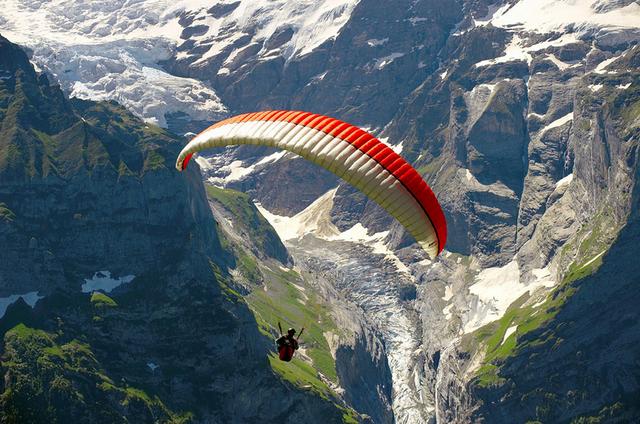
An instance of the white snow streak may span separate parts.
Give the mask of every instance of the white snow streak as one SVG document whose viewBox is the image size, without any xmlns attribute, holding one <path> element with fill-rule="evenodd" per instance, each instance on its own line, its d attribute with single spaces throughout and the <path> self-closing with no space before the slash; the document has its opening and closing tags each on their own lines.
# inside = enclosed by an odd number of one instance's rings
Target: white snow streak
<svg viewBox="0 0 640 424">
<path fill-rule="evenodd" d="M 557 119 L 546 126 L 540 130 L 540 134 L 542 135 L 543 134 L 547 131 L 554 128 L 559 127 L 573 120 L 573 112 L 571 112 L 566 115 L 562 117 Z"/>
</svg>

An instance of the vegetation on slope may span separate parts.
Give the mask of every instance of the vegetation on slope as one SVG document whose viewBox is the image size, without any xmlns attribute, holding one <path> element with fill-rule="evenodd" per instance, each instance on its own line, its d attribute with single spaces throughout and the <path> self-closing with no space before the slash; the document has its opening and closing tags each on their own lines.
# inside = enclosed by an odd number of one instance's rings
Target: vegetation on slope
<svg viewBox="0 0 640 424">
<path fill-rule="evenodd" d="M 292 326 L 299 331 L 303 325 L 305 329 L 300 339 L 301 348 L 291 362 L 280 361 L 275 350 L 269 356 L 269 362 L 274 372 L 289 383 L 333 403 L 344 412 L 343 418 L 344 422 L 356 422 L 357 414 L 350 408 L 343 406 L 333 388 L 338 384 L 335 362 L 327 338 L 327 334 L 339 334 L 339 330 L 331 317 L 329 308 L 308 285 L 300 274 L 292 269 L 285 268 L 275 261 L 258 259 L 249 246 L 236 246 L 236 267 L 248 287 L 236 290 L 227 282 L 225 286 L 229 296 L 239 298 L 239 291 L 247 291 L 243 298 L 253 313 L 262 334 L 272 340 L 279 334 L 278 321 L 285 330 Z M 234 230 L 246 232 L 246 240 L 267 251 L 266 244 L 273 244 L 272 236 L 281 245 L 277 234 L 260 213 L 247 195 L 233 190 L 207 186 L 207 192 L 209 197 L 223 206 L 232 216 Z M 223 281 L 228 280 L 221 276 Z"/>
<path fill-rule="evenodd" d="M 78 340 L 60 341 L 64 336 L 28 327 L 20 323 L 4 335 L 5 351 L 2 362 L 2 369 L 9 386 L 0 398 L 5 422 L 47 422 L 56 423 L 89 421 L 94 422 L 127 422 L 125 414 L 142 422 L 183 423 L 189 420 L 190 414 L 178 414 L 168 409 L 158 397 L 150 395 L 143 390 L 114 381 L 100 365 L 89 345 Z"/>
<path fill-rule="evenodd" d="M 500 375 L 500 365 L 509 357 L 513 357 L 523 350 L 533 346 L 544 344 L 553 348 L 557 343 L 561 343 L 550 330 L 545 330 L 544 326 L 553 320 L 567 301 L 580 288 L 576 282 L 596 272 L 603 262 L 603 258 L 618 229 L 606 207 L 602 212 L 597 215 L 590 224 L 583 227 L 564 247 L 560 255 L 572 255 L 575 259 L 570 265 L 561 282 L 546 298 L 542 303 L 524 306 L 530 295 L 526 293 L 509 306 L 503 317 L 480 328 L 465 338 L 462 345 L 468 350 L 473 350 L 473 346 L 478 346 L 485 351 L 482 363 L 476 374 L 475 382 L 481 387 L 489 387 L 503 384 L 505 380 Z M 512 327 L 516 328 L 505 340 L 506 331 Z"/>
</svg>

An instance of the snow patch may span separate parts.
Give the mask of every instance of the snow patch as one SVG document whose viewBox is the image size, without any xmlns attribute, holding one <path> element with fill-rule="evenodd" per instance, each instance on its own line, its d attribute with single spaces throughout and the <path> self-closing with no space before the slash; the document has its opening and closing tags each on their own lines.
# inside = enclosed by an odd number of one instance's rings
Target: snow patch
<svg viewBox="0 0 640 424">
<path fill-rule="evenodd" d="M 556 283 L 551 274 L 551 270 L 547 267 L 543 268 L 539 268 L 533 269 L 531 271 L 534 280 L 531 284 L 535 287 L 545 287 L 549 288 L 555 286 Z"/>
<path fill-rule="evenodd" d="M 37 302 L 45 296 L 38 296 L 39 291 L 33 291 L 28 293 L 20 294 L 15 294 L 5 297 L 0 297 L 0 318 L 3 318 L 9 306 L 16 302 L 21 297 L 25 302 L 28 305 L 32 308 L 34 308 Z"/>
<path fill-rule="evenodd" d="M 473 19 L 474 25 L 477 26 L 486 26 L 494 20 L 500 17 L 512 6 L 508 3 L 500 7 L 499 4 L 491 5 L 489 6 L 487 15 L 485 17 L 478 19 Z"/>
<path fill-rule="evenodd" d="M 464 326 L 465 333 L 470 332 L 492 321 L 499 319 L 504 313 L 509 305 L 528 290 L 524 285 L 520 284 L 520 271 L 517 263 L 515 260 L 502 267 L 489 268 L 484 270 L 477 276 L 473 285 L 469 287 L 470 293 L 477 296 L 479 304 L 473 314 Z"/>
<path fill-rule="evenodd" d="M 625 7 L 615 8 L 603 13 L 598 13 L 594 7 L 600 0 L 521 0 L 512 7 L 501 13 L 496 13 L 490 21 L 495 27 L 514 28 L 540 33 L 563 32 L 569 27 L 581 32 L 585 32 L 592 28 L 635 28 L 640 27 L 640 5 L 634 2 Z"/>
<path fill-rule="evenodd" d="M 333 203 L 333 198 L 337 190 L 337 186 L 323 195 L 302 211 L 292 217 L 280 216 L 273 214 L 264 208 L 258 203 L 255 204 L 261 214 L 268 220 L 283 241 L 298 239 L 303 237 L 307 234 L 313 234 L 319 237 L 324 238 L 334 236 L 340 233 L 338 229 L 331 223 L 330 213 Z"/>
<path fill-rule="evenodd" d="M 566 33 L 557 38 L 552 38 L 539 43 L 533 45 L 526 48 L 526 51 L 531 52 L 535 52 L 546 49 L 550 47 L 559 47 L 578 42 L 579 40 L 578 36 L 574 33 Z"/>
<path fill-rule="evenodd" d="M 382 69 L 394 61 L 394 60 L 404 56 L 406 54 L 398 52 L 395 52 L 380 58 L 375 59 L 374 68 L 378 70 Z"/>
<path fill-rule="evenodd" d="M 573 179 L 573 174 L 569 174 L 561 179 L 557 182 L 556 183 L 556 189 L 562 187 L 571 183 Z"/>
<path fill-rule="evenodd" d="M 505 266 L 484 269 L 476 276 L 474 284 L 468 288 L 470 293 L 475 296 L 470 305 L 470 309 L 466 317 L 466 322 L 464 326 L 464 333 L 468 333 L 502 317 L 512 303 L 527 292 L 532 293 L 540 287 L 552 287 L 556 284 L 552 277 L 548 268 L 533 270 L 532 273 L 535 278 L 527 284 L 521 282 L 521 274 L 517 261 L 513 260 Z"/>
<path fill-rule="evenodd" d="M 428 21 L 428 18 L 422 17 L 413 17 L 408 19 L 408 21 L 414 26 L 421 22 L 425 22 Z"/>
<path fill-rule="evenodd" d="M 445 289 L 445 293 L 443 297 L 441 298 L 445 301 L 449 301 L 453 296 L 453 291 L 451 287 L 452 286 L 446 286 Z"/>
<path fill-rule="evenodd" d="M 121 285 L 130 283 L 136 277 L 133 275 L 128 275 L 116 278 L 111 276 L 110 271 L 97 271 L 91 279 L 85 279 L 85 283 L 81 287 L 83 293 L 88 293 L 100 290 L 109 293 L 113 290 Z"/>
<path fill-rule="evenodd" d="M 626 83 L 628 84 L 621 84 L 616 86 L 616 88 L 623 90 L 624 90 L 628 89 L 631 85 L 631 83 Z"/>
<path fill-rule="evenodd" d="M 590 260 L 580 267 L 580 269 L 584 268 L 590 265 L 603 255 L 605 254 L 607 250 L 604 250 L 595 256 Z"/>
<path fill-rule="evenodd" d="M 272 226 L 283 241 L 298 240 L 308 235 L 312 235 L 323 240 L 348 242 L 362 244 L 371 247 L 374 254 L 384 255 L 386 259 L 391 260 L 400 272 L 411 275 L 410 269 L 405 265 L 385 243 L 389 230 L 369 235 L 367 230 L 360 222 L 342 233 L 331 221 L 331 212 L 334 197 L 337 190 L 337 186 L 323 195 L 302 211 L 291 217 L 275 215 L 267 210 L 260 204 L 256 202 L 256 207 Z"/>
<path fill-rule="evenodd" d="M 509 327 L 506 331 L 501 342 L 502 345 L 517 329 L 518 325 L 517 325 Z"/>
<path fill-rule="evenodd" d="M 557 119 L 546 126 L 540 130 L 540 135 L 544 134 L 547 131 L 554 128 L 559 127 L 573 120 L 573 112 L 571 112 L 566 115 L 562 117 Z"/>
<path fill-rule="evenodd" d="M 443 308 L 442 312 L 445 317 L 446 320 L 449 321 L 452 319 L 453 315 L 451 311 L 454 305 L 452 304 L 450 304 Z"/>
<path fill-rule="evenodd" d="M 466 176 L 467 181 L 471 182 L 475 180 L 475 179 L 470 170 L 468 169 L 464 169 L 465 173 L 465 178 Z"/>
<path fill-rule="evenodd" d="M 392 149 L 395 153 L 399 154 L 402 152 L 403 148 L 403 141 L 402 141 L 398 144 L 394 145 L 389 143 L 388 141 L 389 137 L 379 137 L 378 140 Z"/>
<path fill-rule="evenodd" d="M 480 67 L 515 61 L 525 61 L 529 66 L 533 59 L 532 53 L 552 47 L 557 47 L 578 42 L 579 40 L 575 33 L 567 33 L 557 38 L 545 41 L 526 47 L 525 46 L 527 40 L 522 38 L 518 34 L 514 34 L 510 42 L 506 47 L 503 56 L 478 62 L 475 66 Z M 572 66 L 563 62 L 556 58 L 554 54 L 550 54 L 546 57 L 562 70 Z"/>
<path fill-rule="evenodd" d="M 476 178 L 469 169 L 461 168 L 458 172 L 459 176 L 463 174 L 465 179 L 467 183 L 467 186 L 470 191 L 485 192 L 489 192 L 493 194 L 501 197 L 510 198 L 515 198 L 516 196 L 515 192 L 500 181 L 487 185 L 483 184 L 479 181 Z"/>
<path fill-rule="evenodd" d="M 503 56 L 491 59 L 481 61 L 475 64 L 476 67 L 482 67 L 502 63 L 517 61 L 524 61 L 530 64 L 533 59 L 527 49 L 522 46 L 523 42 L 519 35 L 514 35 L 512 39 L 505 49 Z"/>
<path fill-rule="evenodd" d="M 547 59 L 551 61 L 553 63 L 562 71 L 570 67 L 571 67 L 571 65 L 564 62 L 559 59 L 553 54 L 547 54 Z"/>
<path fill-rule="evenodd" d="M 270 163 L 275 163 L 284 157 L 287 152 L 283 150 L 274 153 L 263 158 L 259 161 L 253 164 L 248 167 L 244 167 L 242 161 L 236 160 L 227 165 L 222 166 L 217 169 L 222 173 L 227 175 L 223 177 L 210 177 L 207 181 L 214 185 L 223 187 L 230 182 L 241 180 L 258 169 Z M 204 170 L 210 170 L 214 168 L 214 166 L 210 160 L 203 158 L 202 162 L 206 163 Z"/>
<path fill-rule="evenodd" d="M 382 39 L 371 39 L 367 40 L 367 44 L 372 47 L 380 46 L 383 45 L 388 42 L 389 38 L 387 37 L 386 37 Z"/>
<path fill-rule="evenodd" d="M 603 88 L 603 84 L 592 84 L 587 87 L 594 93 L 599 91 Z"/>
<path fill-rule="evenodd" d="M 616 61 L 620 56 L 617 56 L 610 58 L 603 61 L 599 63 L 593 71 L 594 73 L 599 74 L 605 74 L 609 72 L 604 69 L 607 67 L 612 63 Z"/>
</svg>

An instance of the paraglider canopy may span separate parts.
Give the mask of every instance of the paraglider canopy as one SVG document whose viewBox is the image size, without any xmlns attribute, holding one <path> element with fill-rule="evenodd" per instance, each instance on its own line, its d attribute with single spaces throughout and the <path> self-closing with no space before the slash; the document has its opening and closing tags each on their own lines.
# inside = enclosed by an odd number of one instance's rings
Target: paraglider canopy
<svg viewBox="0 0 640 424">
<path fill-rule="evenodd" d="M 194 153 L 210 147 L 247 144 L 271 146 L 291 151 L 332 172 L 361 191 L 380 205 L 400 222 L 432 258 L 438 255 L 445 246 L 447 234 L 446 220 L 437 198 L 418 172 L 392 149 L 364 130 L 342 121 L 321 115 L 299 111 L 266 111 L 239 115 L 219 122 L 200 133 L 186 145 L 177 158 L 176 167 L 180 171 L 186 168 Z"/>
</svg>

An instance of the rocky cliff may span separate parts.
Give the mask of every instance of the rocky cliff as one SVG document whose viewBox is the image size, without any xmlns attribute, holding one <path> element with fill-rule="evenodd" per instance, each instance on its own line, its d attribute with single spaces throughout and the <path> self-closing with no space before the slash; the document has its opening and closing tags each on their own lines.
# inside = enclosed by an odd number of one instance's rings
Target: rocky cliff
<svg viewBox="0 0 640 424">
<path fill-rule="evenodd" d="M 328 398 L 299 388 L 275 375 L 268 361 L 272 340 L 261 333 L 246 303 L 230 286 L 233 279 L 228 270 L 236 267 L 237 260 L 227 240 L 220 239 L 219 228 L 211 214 L 198 168 L 181 175 L 172 166 L 182 141 L 156 126 L 146 124 L 115 103 L 67 100 L 58 87 L 34 71 L 23 50 L 0 37 L 0 290 L 3 308 L 0 320 L 4 335 L 2 371 L 2 422 L 155 422 L 342 421 L 345 412 Z M 286 261 L 287 254 L 276 244 L 272 254 Z"/>
</svg>

